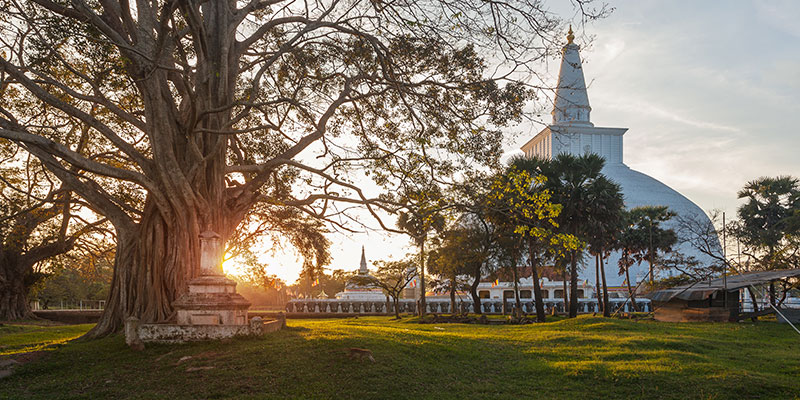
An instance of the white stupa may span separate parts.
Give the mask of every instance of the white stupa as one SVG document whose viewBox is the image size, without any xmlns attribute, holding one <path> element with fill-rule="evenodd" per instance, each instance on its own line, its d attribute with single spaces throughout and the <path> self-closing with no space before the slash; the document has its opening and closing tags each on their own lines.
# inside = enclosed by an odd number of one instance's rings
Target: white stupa
<svg viewBox="0 0 800 400">
<path fill-rule="evenodd" d="M 345 286 L 345 290 L 334 295 L 338 299 L 346 300 L 369 301 L 384 301 L 386 297 L 381 288 L 375 285 L 365 284 L 351 280 Z M 364 246 L 362 246 L 362 250 L 360 263 L 360 267 L 357 274 L 361 279 L 371 277 L 367 265 Z"/>
<path fill-rule="evenodd" d="M 627 128 L 594 127 L 590 119 L 591 107 L 589 103 L 578 45 L 573 42 L 574 37 L 570 28 L 567 45 L 563 49 L 563 54 L 552 114 L 553 122 L 520 148 L 529 157 L 536 155 L 549 158 L 561 153 L 577 155 L 588 153 L 595 153 L 604 157 L 606 161 L 603 173 L 621 186 L 624 195 L 625 207 L 630 208 L 642 206 L 666 206 L 680 216 L 709 219 L 698 206 L 681 194 L 659 181 L 643 173 L 630 169 L 623 161 L 623 136 Z M 623 276 L 617 276 L 619 253 L 610 255 L 605 268 L 609 285 L 621 284 Z M 647 276 L 649 269 L 647 262 L 643 262 L 640 266 L 635 265 L 630 269 L 631 279 L 639 281 Z M 710 262 L 709 257 L 699 252 L 690 246 L 686 245 L 675 249 L 688 256 L 693 256 L 702 262 Z M 594 262 L 589 261 L 582 276 L 594 282 L 595 273 Z M 664 226 L 676 228 L 674 219 Z"/>
</svg>

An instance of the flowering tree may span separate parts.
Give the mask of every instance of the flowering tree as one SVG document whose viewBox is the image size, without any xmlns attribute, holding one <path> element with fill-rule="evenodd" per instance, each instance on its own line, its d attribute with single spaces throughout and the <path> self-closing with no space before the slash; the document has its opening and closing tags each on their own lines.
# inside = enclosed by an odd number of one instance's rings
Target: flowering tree
<svg viewBox="0 0 800 400">
<path fill-rule="evenodd" d="M 494 224 L 511 228 L 514 233 L 524 238 L 528 248 L 528 260 L 531 266 L 538 322 L 546 321 L 537 268 L 548 258 L 563 256 L 566 252 L 575 251 L 585 245 L 574 235 L 558 232 L 556 219 L 561 211 L 561 205 L 551 203 L 551 194 L 543 185 L 547 180 L 543 175 L 533 176 L 527 171 L 512 166 L 504 174 L 499 176 L 493 181 L 488 198 L 491 220 Z"/>
</svg>

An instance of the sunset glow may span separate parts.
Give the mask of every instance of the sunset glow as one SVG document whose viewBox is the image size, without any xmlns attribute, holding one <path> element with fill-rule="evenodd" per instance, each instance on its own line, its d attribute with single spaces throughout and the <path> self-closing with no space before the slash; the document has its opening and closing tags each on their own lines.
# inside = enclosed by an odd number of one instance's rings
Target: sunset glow
<svg viewBox="0 0 800 400">
<path fill-rule="evenodd" d="M 302 260 L 292 249 L 285 249 L 284 252 L 277 252 L 273 255 L 268 251 L 258 252 L 262 254 L 258 259 L 260 264 L 266 269 L 267 273 L 276 275 L 287 284 L 292 284 L 297 280 L 302 269 Z M 234 257 L 223 262 L 223 271 L 227 274 L 237 276 L 243 276 L 246 272 L 247 267 L 240 258 Z"/>
</svg>

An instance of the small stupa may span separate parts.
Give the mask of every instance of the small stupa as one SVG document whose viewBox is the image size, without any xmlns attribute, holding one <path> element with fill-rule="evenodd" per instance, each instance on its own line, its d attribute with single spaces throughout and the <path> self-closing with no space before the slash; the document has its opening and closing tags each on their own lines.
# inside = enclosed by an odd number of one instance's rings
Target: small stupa
<svg viewBox="0 0 800 400">
<path fill-rule="evenodd" d="M 365 248 L 362 246 L 360 265 L 357 275 L 360 279 L 348 281 L 345 286 L 345 290 L 336 294 L 335 297 L 339 299 L 367 301 L 380 301 L 385 299 L 386 297 L 381 288 L 374 285 L 365 285 L 360 283 L 371 276 L 368 269 L 365 254 Z"/>
</svg>

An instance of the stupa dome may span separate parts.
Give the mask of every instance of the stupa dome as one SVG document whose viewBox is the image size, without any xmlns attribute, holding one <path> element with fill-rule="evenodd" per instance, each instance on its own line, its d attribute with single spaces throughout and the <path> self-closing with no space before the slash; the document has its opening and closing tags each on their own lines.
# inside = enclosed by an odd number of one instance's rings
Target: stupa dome
<svg viewBox="0 0 800 400">
<path fill-rule="evenodd" d="M 555 94 L 552 124 L 546 127 L 533 138 L 523 145 L 521 149 L 527 157 L 537 156 L 550 158 L 561 153 L 580 155 L 587 153 L 595 153 L 605 158 L 606 164 L 602 173 L 620 185 L 624 196 L 625 206 L 629 209 L 642 206 L 666 206 L 680 217 L 710 221 L 701 208 L 680 193 L 654 178 L 628 167 L 623 161 L 623 136 L 628 128 L 595 127 L 591 122 L 589 102 L 578 45 L 574 43 L 571 28 L 568 43 L 564 48 L 558 83 Z M 609 285 L 621 285 L 624 276 L 617 276 L 620 253 L 612 253 L 606 262 L 606 275 Z M 692 256 L 702 263 L 712 262 L 711 258 L 688 245 L 682 245 L 674 249 L 686 256 Z M 649 266 L 646 261 L 639 265 L 635 265 L 630 268 L 631 280 L 643 281 L 649 270 Z M 587 262 L 580 278 L 595 281 L 595 270 L 593 262 Z M 672 218 L 663 227 L 677 229 L 677 218 Z"/>
</svg>

